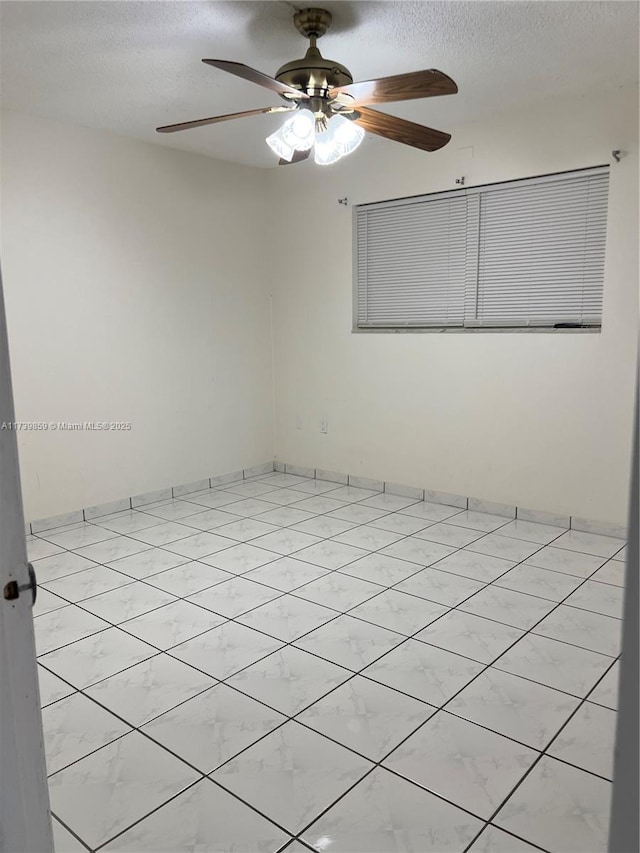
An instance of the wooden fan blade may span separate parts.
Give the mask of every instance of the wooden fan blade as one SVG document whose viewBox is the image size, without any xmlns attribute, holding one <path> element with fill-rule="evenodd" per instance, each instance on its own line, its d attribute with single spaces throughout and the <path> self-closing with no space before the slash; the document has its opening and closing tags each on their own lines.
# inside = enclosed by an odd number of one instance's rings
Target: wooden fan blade
<svg viewBox="0 0 640 853">
<path fill-rule="evenodd" d="M 169 133 L 212 124 L 220 122 L 262 114 L 266 114 L 278 112 L 288 112 L 292 110 L 287 107 L 268 107 L 264 108 L 256 109 L 236 113 L 223 115 L 159 127 L 155 130 L 160 133 Z"/>
<path fill-rule="evenodd" d="M 353 106 L 384 103 L 453 94 L 458 91 L 457 84 L 449 77 L 436 69 L 429 69 L 367 81 L 354 83 L 331 89 L 330 97 L 342 94 L 349 95 L 355 99 Z"/>
<path fill-rule="evenodd" d="M 359 117 L 353 120 L 366 131 L 427 151 L 434 151 L 446 145 L 451 138 L 449 134 L 371 109 L 359 107 L 356 112 Z"/>
<path fill-rule="evenodd" d="M 278 165 L 288 165 L 306 160 L 309 156 L 311 152 L 311 149 L 303 151 L 295 150 L 292 159 L 289 161 L 282 158 L 279 161 Z"/>
<path fill-rule="evenodd" d="M 244 64 L 235 62 L 212 59 L 203 59 L 202 62 L 247 80 L 279 94 L 291 97 L 307 99 L 308 95 L 306 93 L 282 83 Z"/>
</svg>

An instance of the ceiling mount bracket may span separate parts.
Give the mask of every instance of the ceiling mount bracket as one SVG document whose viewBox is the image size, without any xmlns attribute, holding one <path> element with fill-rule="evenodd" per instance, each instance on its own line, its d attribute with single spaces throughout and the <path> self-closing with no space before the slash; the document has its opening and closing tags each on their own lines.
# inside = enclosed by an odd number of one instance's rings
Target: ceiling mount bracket
<svg viewBox="0 0 640 853">
<path fill-rule="evenodd" d="M 306 38 L 315 40 L 321 37 L 326 33 L 332 22 L 332 16 L 330 12 L 326 10 L 318 8 L 305 8 L 298 11 L 294 14 L 294 24 L 299 33 Z"/>
</svg>

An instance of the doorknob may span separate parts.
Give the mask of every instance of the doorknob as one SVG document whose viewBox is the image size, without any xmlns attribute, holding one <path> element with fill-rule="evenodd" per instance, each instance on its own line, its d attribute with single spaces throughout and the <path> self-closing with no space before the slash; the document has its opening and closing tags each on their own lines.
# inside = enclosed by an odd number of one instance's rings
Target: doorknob
<svg viewBox="0 0 640 853">
<path fill-rule="evenodd" d="M 31 590 L 32 594 L 32 605 L 35 604 L 37 596 L 37 583 L 35 571 L 31 563 L 27 563 L 27 567 L 29 579 L 28 583 L 20 585 L 14 580 L 7 583 L 3 590 L 3 597 L 7 600 L 14 600 L 18 598 L 21 592 Z"/>
</svg>

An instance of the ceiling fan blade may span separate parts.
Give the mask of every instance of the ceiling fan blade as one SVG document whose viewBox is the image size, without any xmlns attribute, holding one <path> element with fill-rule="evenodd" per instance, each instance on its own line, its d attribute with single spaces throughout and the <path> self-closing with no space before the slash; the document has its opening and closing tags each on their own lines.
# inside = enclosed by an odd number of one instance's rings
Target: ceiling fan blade
<svg viewBox="0 0 640 853">
<path fill-rule="evenodd" d="M 264 108 L 256 109 L 236 113 L 223 115 L 159 127 L 155 130 L 160 133 L 169 133 L 209 125 L 234 119 L 248 117 L 256 115 L 291 111 L 290 107 L 268 107 Z"/>
<path fill-rule="evenodd" d="M 303 151 L 295 150 L 292 159 L 289 161 L 285 159 L 281 158 L 279 161 L 278 165 L 288 165 L 306 160 L 309 156 L 312 150 L 310 149 Z"/>
<path fill-rule="evenodd" d="M 444 95 L 454 94 L 459 90 L 456 84 L 450 77 L 435 69 L 429 69 L 367 81 L 354 83 L 335 88 L 330 91 L 331 96 L 343 94 L 348 95 L 356 99 L 352 106 L 385 103 Z"/>
<path fill-rule="evenodd" d="M 270 90 L 276 93 L 287 97 L 308 99 L 308 94 L 282 83 L 244 64 L 230 61 L 211 59 L 203 59 L 202 62 L 247 80 Z"/>
<path fill-rule="evenodd" d="M 451 138 L 450 134 L 443 132 L 374 110 L 358 106 L 356 113 L 359 117 L 353 120 L 365 130 L 398 142 L 427 151 L 434 151 L 446 145 Z"/>
</svg>

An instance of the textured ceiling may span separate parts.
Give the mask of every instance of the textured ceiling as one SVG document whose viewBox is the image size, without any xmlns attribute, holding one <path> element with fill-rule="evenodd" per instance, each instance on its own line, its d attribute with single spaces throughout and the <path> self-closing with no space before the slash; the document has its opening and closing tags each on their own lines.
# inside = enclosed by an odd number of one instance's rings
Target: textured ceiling
<svg viewBox="0 0 640 853">
<path fill-rule="evenodd" d="M 263 139 L 282 122 L 282 116 L 263 116 L 162 136 L 154 132 L 155 126 L 282 103 L 275 94 L 200 63 L 203 56 L 244 62 L 272 76 L 284 62 L 303 55 L 306 43 L 293 27 L 292 11 L 305 5 L 271 0 L 267 2 L 167 2 L 16 0 L 0 3 L 2 106 L 90 127 L 100 128 L 163 145 L 257 166 L 273 166 L 274 158 Z M 634 2 L 596 2 L 589 0 L 538 2 L 409 2 L 347 2 L 319 2 L 334 14 L 334 25 L 318 45 L 324 55 L 348 65 L 356 81 L 434 66 L 457 80 L 459 95 L 388 106 L 386 111 L 449 131 L 454 125 L 551 97 L 602 91 L 638 84 L 638 5 Z"/>
</svg>

